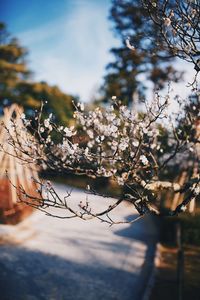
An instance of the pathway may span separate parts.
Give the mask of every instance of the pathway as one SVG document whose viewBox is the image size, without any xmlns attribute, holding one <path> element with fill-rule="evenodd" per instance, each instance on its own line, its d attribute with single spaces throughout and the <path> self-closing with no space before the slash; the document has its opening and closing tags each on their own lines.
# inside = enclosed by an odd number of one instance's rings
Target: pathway
<svg viewBox="0 0 200 300">
<path fill-rule="evenodd" d="M 155 226 L 150 218 L 144 218 L 131 225 L 118 225 L 111 227 L 97 220 L 86 222 L 78 219 L 64 220 L 48 217 L 38 211 L 17 226 L 5 225 L 0 225 L 0 299 L 5 300 L 101 300 L 141 300 L 151 271 L 156 239 L 156 231 Z M 135 213 L 132 207 L 123 204 L 116 212 L 115 218 L 125 217 L 127 219 Z M 96 197 L 96 208 L 101 209 L 107 199 Z M 72 199 L 80 199 L 84 197 L 83 192 L 74 189 Z M 65 186 L 58 184 L 59 193 L 63 194 Z"/>
</svg>

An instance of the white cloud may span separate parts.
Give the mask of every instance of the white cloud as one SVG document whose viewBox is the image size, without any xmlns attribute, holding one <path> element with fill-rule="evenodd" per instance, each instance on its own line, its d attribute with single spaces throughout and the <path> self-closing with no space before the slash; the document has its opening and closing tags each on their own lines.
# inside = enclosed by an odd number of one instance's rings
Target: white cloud
<svg viewBox="0 0 200 300">
<path fill-rule="evenodd" d="M 109 49 L 114 46 L 120 43 L 113 37 L 113 33 L 109 30 L 110 24 L 107 18 L 109 11 L 109 0 L 106 5 L 101 5 L 97 2 L 82 0 L 77 0 L 73 2 L 73 9 L 64 13 L 60 19 L 55 19 L 46 24 L 41 27 L 19 33 L 18 35 L 23 45 L 27 46 L 30 51 L 30 67 L 35 73 L 34 80 L 43 80 L 59 86 L 64 91 L 76 95 L 80 95 L 81 99 L 85 101 L 89 101 L 91 95 L 96 87 L 102 82 L 102 78 L 105 72 L 105 67 L 112 57 L 109 53 Z M 191 65 L 179 60 L 176 65 L 179 70 L 186 70 L 185 75 L 185 83 L 172 84 L 173 94 L 179 94 L 184 98 L 192 90 L 187 87 L 187 82 L 191 82 L 194 75 L 193 67 Z M 149 90 L 149 95 L 151 98 L 151 93 Z"/>
<path fill-rule="evenodd" d="M 56 84 L 61 87 L 64 91 L 75 95 L 79 94 L 82 100 L 87 101 L 95 87 L 100 83 L 105 70 L 105 66 L 109 61 L 110 56 L 109 49 L 118 43 L 113 37 L 112 33 L 109 29 L 109 23 L 107 19 L 108 7 L 102 6 L 97 7 L 91 3 L 87 3 L 87 5 L 76 6 L 72 12 L 59 20 L 55 20 L 39 28 L 19 34 L 20 39 L 30 50 L 30 65 L 35 73 L 34 79 L 39 80 L 44 80 L 52 84 Z"/>
</svg>

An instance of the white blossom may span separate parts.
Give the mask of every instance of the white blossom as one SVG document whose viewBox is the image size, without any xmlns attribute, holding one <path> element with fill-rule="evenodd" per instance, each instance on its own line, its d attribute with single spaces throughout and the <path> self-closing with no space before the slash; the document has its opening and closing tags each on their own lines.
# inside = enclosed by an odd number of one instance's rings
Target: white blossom
<svg viewBox="0 0 200 300">
<path fill-rule="evenodd" d="M 97 169 L 97 174 L 100 175 L 105 175 L 106 171 L 106 169 L 105 168 L 101 166 L 101 167 Z"/>
<path fill-rule="evenodd" d="M 165 18 L 164 21 L 165 26 L 169 27 L 171 24 L 171 19 L 169 18 Z"/>
<path fill-rule="evenodd" d="M 88 148 L 92 148 L 94 145 L 94 141 L 89 141 L 87 144 Z"/>
<path fill-rule="evenodd" d="M 140 161 L 145 165 L 149 164 L 148 163 L 148 160 L 145 155 L 141 155 L 140 157 Z"/>
<path fill-rule="evenodd" d="M 185 212 L 187 208 L 185 205 L 181 205 L 180 210 L 181 208 L 181 211 Z"/>
<path fill-rule="evenodd" d="M 200 193 L 200 186 L 198 186 L 194 188 L 194 191 L 195 195 L 199 195 Z"/>
<path fill-rule="evenodd" d="M 79 107 L 81 111 L 84 111 L 84 104 L 83 103 L 79 103 L 78 102 L 77 107 Z"/>
<path fill-rule="evenodd" d="M 120 185 L 124 185 L 125 182 L 123 178 L 121 177 L 117 177 L 117 183 Z"/>
<path fill-rule="evenodd" d="M 125 40 L 127 48 L 129 48 L 131 50 L 135 50 L 135 48 L 130 42 L 130 38 L 129 37 Z"/>
<path fill-rule="evenodd" d="M 49 119 L 45 119 L 44 121 L 44 125 L 47 129 L 49 127 L 50 123 L 49 124 Z"/>
<path fill-rule="evenodd" d="M 67 137 L 71 137 L 73 134 L 71 129 L 67 127 L 66 128 L 65 126 L 64 131 Z"/>
<path fill-rule="evenodd" d="M 46 140 L 46 143 L 50 143 L 51 141 L 51 136 L 48 136 Z"/>
<path fill-rule="evenodd" d="M 85 156 L 88 156 L 89 150 L 89 148 L 87 146 L 84 151 Z"/>
<path fill-rule="evenodd" d="M 119 150 L 123 151 L 127 149 L 129 145 L 129 138 L 122 138 L 119 144 Z"/>
<path fill-rule="evenodd" d="M 23 119 L 23 121 L 26 117 L 24 113 L 21 114 L 21 119 Z"/>
<path fill-rule="evenodd" d="M 88 191 L 91 189 L 89 183 L 86 188 Z"/>
<path fill-rule="evenodd" d="M 94 132 L 92 130 L 88 130 L 86 131 L 88 135 L 91 139 L 94 138 Z"/>
<path fill-rule="evenodd" d="M 132 142 L 132 144 L 134 147 L 138 147 L 139 146 L 139 142 L 140 141 L 136 140 Z"/>
</svg>

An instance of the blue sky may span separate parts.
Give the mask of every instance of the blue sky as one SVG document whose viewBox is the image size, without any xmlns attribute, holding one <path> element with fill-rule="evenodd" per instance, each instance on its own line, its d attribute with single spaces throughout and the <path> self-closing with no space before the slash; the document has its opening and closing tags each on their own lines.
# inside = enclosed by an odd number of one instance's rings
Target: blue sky
<svg viewBox="0 0 200 300">
<path fill-rule="evenodd" d="M 89 101 L 92 96 L 98 88 L 105 73 L 105 66 L 112 58 L 109 49 L 114 46 L 120 43 L 113 35 L 111 28 L 112 24 L 108 19 L 109 11 L 111 4 L 110 0 L 45 0 L 36 0 L 32 1 L 22 0 L 7 0 L 0 3 L 0 19 L 7 23 L 9 31 L 20 40 L 21 44 L 29 49 L 28 64 L 33 71 L 35 80 L 44 80 L 51 84 L 56 84 L 64 91 L 76 95 L 80 95 L 82 101 Z"/>
<path fill-rule="evenodd" d="M 115 38 L 111 29 L 112 24 L 108 19 L 109 12 L 111 5 L 111 0 L 16 0 L 0 0 L 0 20 L 7 22 L 9 31 L 20 40 L 22 45 L 29 49 L 28 63 L 34 74 L 33 80 L 42 80 L 46 81 L 50 84 L 57 84 L 63 91 L 75 95 L 79 95 L 82 101 L 89 101 L 96 92 L 102 81 L 106 64 L 112 60 L 112 56 L 109 52 L 109 49 L 120 44 L 119 40 Z M 185 84 L 173 84 L 174 94 L 179 93 L 183 97 L 189 93 L 186 83 L 191 82 L 194 75 L 193 67 L 181 61 L 175 64 L 178 69 L 188 71 L 185 75 Z"/>
</svg>

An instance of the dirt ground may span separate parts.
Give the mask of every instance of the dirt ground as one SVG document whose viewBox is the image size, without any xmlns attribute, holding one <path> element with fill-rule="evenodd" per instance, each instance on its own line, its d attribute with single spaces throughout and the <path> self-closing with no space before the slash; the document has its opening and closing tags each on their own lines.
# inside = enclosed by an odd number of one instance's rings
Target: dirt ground
<svg viewBox="0 0 200 300">
<path fill-rule="evenodd" d="M 178 253 L 177 248 L 167 247 L 168 246 L 159 245 L 158 250 L 158 258 L 156 262 L 157 267 L 154 286 L 151 295 L 150 300 L 169 300 L 175 300 L 179 299 L 178 287 L 177 282 L 177 255 Z M 184 264 L 183 281 L 182 300 L 200 300 L 200 247 L 192 246 L 184 246 Z"/>
</svg>

